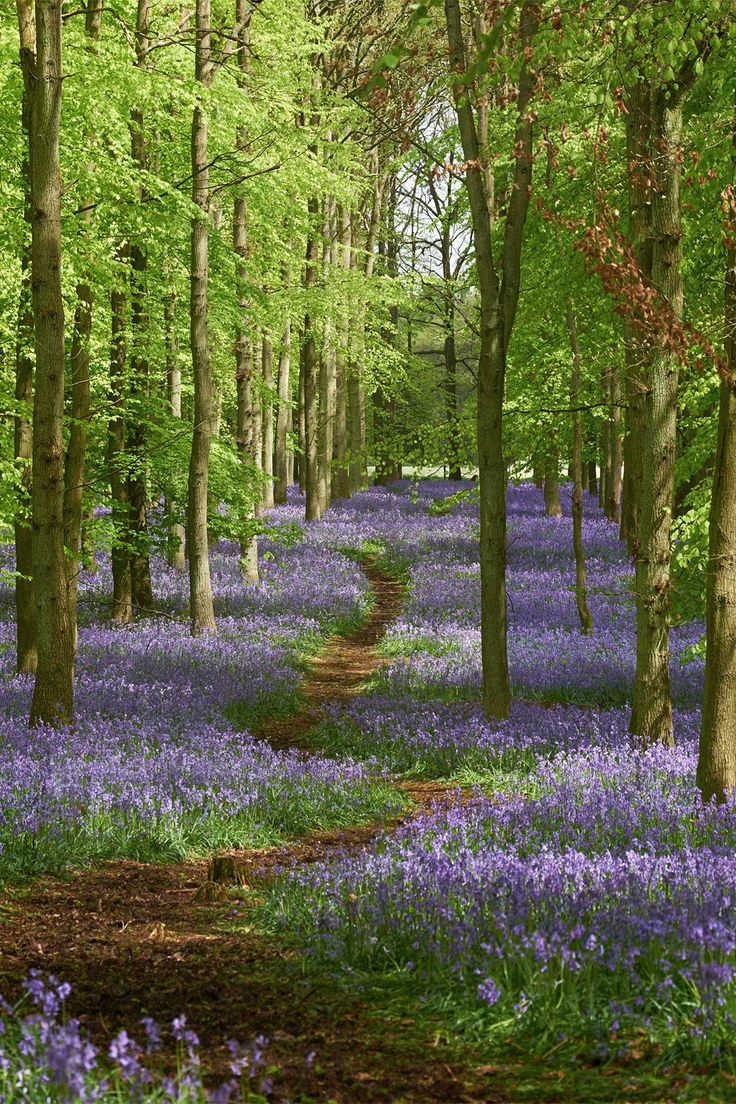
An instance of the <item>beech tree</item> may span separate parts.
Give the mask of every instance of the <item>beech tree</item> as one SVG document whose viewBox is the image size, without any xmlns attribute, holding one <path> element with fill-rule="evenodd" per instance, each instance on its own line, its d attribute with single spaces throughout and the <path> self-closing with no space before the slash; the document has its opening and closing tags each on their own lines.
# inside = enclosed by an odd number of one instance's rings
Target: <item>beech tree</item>
<svg viewBox="0 0 736 1104">
<path fill-rule="evenodd" d="M 31 222 L 31 278 L 35 357 L 32 456 L 32 563 L 35 592 L 38 660 L 30 715 L 31 723 L 67 724 L 73 717 L 75 622 L 70 602 L 64 540 L 64 393 L 65 375 L 64 310 L 61 280 L 61 194 L 59 139 L 63 80 L 62 63 L 62 17 L 60 0 L 36 0 L 34 13 L 24 1 L 18 7 L 21 31 L 21 58 L 29 104 L 28 132 Z"/>
<path fill-rule="evenodd" d="M 507 651 L 506 564 L 506 468 L 503 451 L 503 410 L 506 358 L 520 293 L 523 230 L 530 199 L 532 171 L 532 121 L 529 109 L 535 79 L 529 56 L 536 29 L 536 7 L 526 1 L 521 5 L 518 26 L 520 62 L 516 103 L 517 117 L 513 148 L 514 163 L 513 178 L 504 225 L 504 237 L 499 259 L 494 254 L 491 226 L 498 215 L 491 186 L 493 175 L 488 168 L 487 136 L 479 125 L 487 119 L 473 108 L 460 0 L 445 0 L 445 14 L 454 99 L 466 167 L 466 181 L 470 204 L 480 300 L 480 349 L 478 367 L 478 421 L 477 430 L 480 502 L 481 624 L 484 711 L 488 717 L 502 719 L 508 716 L 510 698 Z"/>
</svg>

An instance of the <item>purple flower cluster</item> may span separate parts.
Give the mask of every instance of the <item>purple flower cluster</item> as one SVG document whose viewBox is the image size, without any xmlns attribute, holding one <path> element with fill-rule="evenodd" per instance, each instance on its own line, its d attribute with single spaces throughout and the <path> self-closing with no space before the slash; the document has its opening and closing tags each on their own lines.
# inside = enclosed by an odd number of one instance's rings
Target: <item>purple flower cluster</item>
<svg viewBox="0 0 736 1104">
<path fill-rule="evenodd" d="M 193 639 L 185 622 L 168 619 L 147 619 L 124 631 L 95 623 L 81 627 L 77 675 L 77 722 L 73 731 L 28 730 L 26 723 L 32 682 L 13 673 L 13 625 L 1 624 L 0 685 L 0 880 L 98 857 L 177 858 L 222 847 L 255 845 L 320 826 L 348 824 L 391 806 L 397 798 L 362 765 L 276 752 L 241 729 L 260 714 L 293 705 L 301 675 L 302 656 L 336 626 L 361 619 L 366 603 L 367 581 L 355 563 L 306 533 L 304 539 L 288 545 L 264 542 L 262 582 L 254 587 L 240 576 L 237 548 L 221 545 L 213 555 L 219 618 L 217 633 Z M 173 607 L 185 601 L 185 579 L 156 561 L 155 588 Z M 110 586 L 103 564 L 96 575 L 83 581 L 89 613 L 95 611 L 89 595 Z"/>
<path fill-rule="evenodd" d="M 470 495 L 447 512 L 438 509 L 431 489 L 422 484 L 415 495 L 394 495 L 385 512 L 353 502 L 343 510 L 371 519 L 368 540 L 383 541 L 409 572 L 409 598 L 385 648 L 395 658 L 365 696 L 334 708 L 322 731 L 326 746 L 377 758 L 392 769 L 462 778 L 463 770 L 513 772 L 490 792 L 414 820 L 375 847 L 280 882 L 263 913 L 274 927 L 295 929 L 311 956 L 337 970 L 409 973 L 415 988 L 448 1006 L 476 1008 L 488 1032 L 514 1030 L 547 1047 L 551 1028 L 599 1047 L 637 1030 L 661 1044 L 709 1056 L 733 1054 L 736 1007 L 736 804 L 703 807 L 694 783 L 702 671 L 700 660 L 684 663 L 680 656 L 701 634 L 699 625 L 680 626 L 674 633 L 673 681 L 677 699 L 677 749 L 641 749 L 629 736 L 627 700 L 634 669 L 634 630 L 629 566 L 613 527 L 596 513 L 584 523 L 595 634 L 585 639 L 577 629 L 569 518 L 546 519 L 538 490 L 528 486 L 509 489 L 509 644 L 515 696 L 509 722 L 490 724 L 476 705 L 480 680 L 477 512 Z M 392 494 L 381 489 L 363 497 L 387 500 Z"/>
<path fill-rule="evenodd" d="M 72 987 L 52 976 L 43 978 L 34 970 L 25 983 L 26 994 L 37 1010 L 23 1014 L 20 1005 L 13 1009 L 0 997 L 0 1104 L 23 1100 L 34 1102 L 58 1101 L 62 1104 L 93 1104 L 98 1101 L 139 1102 L 159 1101 L 174 1104 L 234 1104 L 239 1101 L 264 1102 L 273 1089 L 271 1078 L 264 1072 L 268 1040 L 260 1036 L 246 1047 L 232 1040 L 227 1044 L 231 1055 L 231 1078 L 212 1091 L 205 1087 L 200 1069 L 199 1040 L 182 1015 L 172 1021 L 169 1032 L 178 1056 L 176 1076 L 165 1075 L 150 1062 L 163 1045 L 162 1029 L 148 1016 L 141 1021 L 146 1040 L 144 1048 L 123 1029 L 114 1036 L 105 1056 L 90 1040 L 78 1020 L 64 1018 L 63 1005 Z"/>
</svg>

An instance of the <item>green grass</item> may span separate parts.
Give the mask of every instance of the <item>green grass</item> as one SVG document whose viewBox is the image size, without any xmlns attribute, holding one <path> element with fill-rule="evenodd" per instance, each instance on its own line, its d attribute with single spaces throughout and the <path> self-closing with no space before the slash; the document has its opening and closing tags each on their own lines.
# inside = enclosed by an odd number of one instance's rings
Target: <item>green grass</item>
<svg viewBox="0 0 736 1104">
<path fill-rule="evenodd" d="M 280 845 L 312 831 L 342 828 L 379 821 L 400 812 L 407 800 L 385 780 L 367 776 L 363 783 L 353 784 L 348 794 L 326 779 L 306 789 L 284 777 L 275 778 L 272 791 L 260 794 L 258 800 L 234 813 L 218 807 L 215 794 L 206 806 L 189 809 L 184 813 L 147 818 L 104 810 L 85 815 L 79 822 L 56 823 L 52 829 L 42 829 L 32 834 L 8 834 L 1 840 L 0 883 L 18 883 L 41 874 L 56 874 L 93 863 L 121 859 L 155 863 L 178 862 L 207 855 L 220 850 L 246 849 Z"/>
</svg>

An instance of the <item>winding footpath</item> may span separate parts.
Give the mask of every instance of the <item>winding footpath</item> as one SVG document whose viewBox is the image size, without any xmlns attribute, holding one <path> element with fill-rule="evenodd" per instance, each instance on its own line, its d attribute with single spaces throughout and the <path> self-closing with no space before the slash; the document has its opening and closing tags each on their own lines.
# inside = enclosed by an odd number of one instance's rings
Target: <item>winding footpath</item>
<svg viewBox="0 0 736 1104">
<path fill-rule="evenodd" d="M 271 1040 L 267 1057 L 280 1067 L 276 1098 L 358 1104 L 381 1101 L 432 1104 L 504 1101 L 504 1093 L 495 1085 L 498 1071 L 456 1062 L 438 1039 L 430 1040 L 399 1012 L 390 1018 L 371 1013 L 370 1000 L 294 969 L 297 953 L 247 927 L 247 913 L 257 900 L 208 901 L 201 891 L 208 878 L 207 860 L 168 864 L 118 861 L 74 872 L 67 878 L 40 878 L 8 895 L 0 913 L 0 992 L 16 992 L 32 967 L 70 981 L 73 987 L 68 1012 L 82 1020 L 95 1039 L 106 1040 L 121 1027 L 138 1036 L 140 1018 L 146 1014 L 163 1023 L 184 1012 L 202 1040 L 202 1057 L 215 1084 L 228 1076 L 225 1041 L 234 1037 L 244 1042 L 262 1033 Z M 367 561 L 363 565 L 373 592 L 373 603 L 366 623 L 351 636 L 330 638 L 302 682 L 302 706 L 289 717 L 268 720 L 256 734 L 277 749 L 296 749 L 312 755 L 308 737 L 326 703 L 350 696 L 386 661 L 376 648 L 402 603 L 402 584 Z M 274 869 L 329 859 L 331 852 L 358 849 L 440 800 L 457 800 L 457 787 L 400 780 L 394 784 L 413 801 L 408 811 L 390 820 L 310 834 L 281 847 L 233 852 L 230 856 L 246 884 L 255 886 Z"/>
</svg>

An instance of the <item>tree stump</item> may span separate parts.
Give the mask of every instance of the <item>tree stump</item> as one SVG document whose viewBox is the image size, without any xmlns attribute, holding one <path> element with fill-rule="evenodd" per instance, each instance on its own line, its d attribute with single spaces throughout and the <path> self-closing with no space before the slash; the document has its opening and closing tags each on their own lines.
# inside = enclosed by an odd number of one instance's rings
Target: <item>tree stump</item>
<svg viewBox="0 0 736 1104">
<path fill-rule="evenodd" d="M 229 887 L 246 884 L 244 874 L 242 870 L 231 856 L 223 855 L 216 855 L 211 858 L 208 870 L 207 880 L 200 886 L 195 895 L 194 901 L 211 903 L 226 900 L 229 895 Z"/>
</svg>

